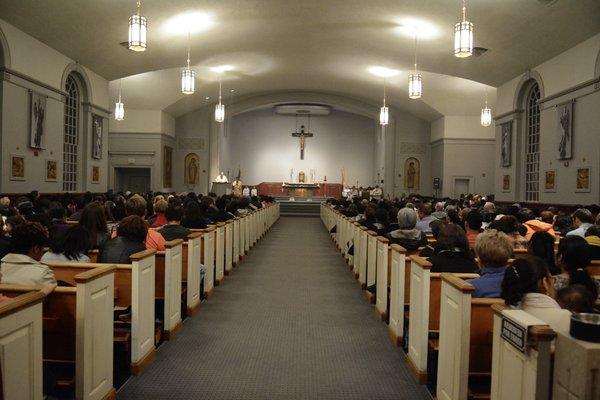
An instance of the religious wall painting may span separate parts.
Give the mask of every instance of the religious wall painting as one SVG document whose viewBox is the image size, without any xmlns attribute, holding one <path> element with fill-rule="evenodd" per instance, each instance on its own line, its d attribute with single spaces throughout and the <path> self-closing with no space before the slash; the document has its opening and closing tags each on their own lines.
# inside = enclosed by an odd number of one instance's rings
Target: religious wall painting
<svg viewBox="0 0 600 400">
<path fill-rule="evenodd" d="M 420 161 L 413 157 L 412 157 L 405 160 L 404 165 L 404 187 L 408 189 L 419 189 L 420 185 Z"/>
<path fill-rule="evenodd" d="M 591 191 L 590 182 L 590 167 L 577 167 L 576 170 L 576 192 L 581 192 L 583 193 Z"/>
<path fill-rule="evenodd" d="M 11 155 L 11 171 L 10 180 L 25 180 L 25 157 L 21 155 Z"/>
<path fill-rule="evenodd" d="M 163 187 L 168 188 L 172 188 L 172 163 L 173 147 L 165 146 L 163 150 Z"/>
<path fill-rule="evenodd" d="M 57 161 L 53 159 L 46 159 L 45 162 L 46 166 L 45 171 L 45 180 L 48 182 L 56 182 L 57 180 L 58 175 L 57 166 Z"/>
<path fill-rule="evenodd" d="M 36 92 L 30 91 L 30 130 L 29 134 L 30 138 L 29 143 L 29 147 L 36 149 L 44 149 L 45 141 L 45 135 L 46 131 L 45 127 L 47 100 L 46 96 Z"/>
<path fill-rule="evenodd" d="M 558 145 L 557 152 L 557 158 L 560 160 L 572 159 L 573 122 L 573 101 L 570 101 L 556 106 L 557 118 L 557 141 Z"/>
<path fill-rule="evenodd" d="M 97 159 L 102 159 L 103 134 L 103 117 L 92 113 L 92 158 Z"/>
<path fill-rule="evenodd" d="M 501 125 L 501 167 L 511 167 L 511 160 L 512 138 L 512 121 L 507 122 Z"/>
<path fill-rule="evenodd" d="M 505 192 L 509 192 L 510 190 L 510 175 L 503 175 L 502 187 L 502 191 Z"/>
<path fill-rule="evenodd" d="M 556 170 L 546 170 L 545 173 L 544 188 L 544 192 L 556 192 Z"/>
<path fill-rule="evenodd" d="M 91 183 L 96 184 L 98 184 L 100 181 L 100 167 L 98 166 L 92 166 L 92 174 Z"/>
<path fill-rule="evenodd" d="M 199 156 L 194 153 L 190 153 L 185 156 L 184 162 L 184 184 L 192 186 L 198 184 L 199 176 Z"/>
</svg>

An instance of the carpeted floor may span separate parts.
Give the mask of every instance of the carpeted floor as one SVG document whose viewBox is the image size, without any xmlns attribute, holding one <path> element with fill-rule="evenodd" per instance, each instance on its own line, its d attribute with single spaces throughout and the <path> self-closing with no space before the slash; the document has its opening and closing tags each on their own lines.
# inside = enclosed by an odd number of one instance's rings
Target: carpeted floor
<svg viewBox="0 0 600 400">
<path fill-rule="evenodd" d="M 281 218 L 220 287 L 216 288 L 213 297 L 205 302 L 197 315 L 185 321 L 184 328 L 176 338 L 160 347 L 155 362 L 140 376 L 132 378 L 118 393 L 117 399 L 257 399 L 429 399 L 426 390 L 417 384 L 410 374 L 404 354 L 392 346 L 384 324 L 377 319 L 372 306 L 366 303 L 357 285 L 318 218 Z"/>
</svg>

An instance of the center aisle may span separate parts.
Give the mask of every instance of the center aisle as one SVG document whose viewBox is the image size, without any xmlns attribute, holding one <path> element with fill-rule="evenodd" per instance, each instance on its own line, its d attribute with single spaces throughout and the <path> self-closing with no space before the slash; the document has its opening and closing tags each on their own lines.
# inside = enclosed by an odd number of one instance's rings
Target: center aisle
<svg viewBox="0 0 600 400">
<path fill-rule="evenodd" d="M 158 351 L 156 361 L 140 376 L 132 378 L 117 394 L 118 399 L 393 399 L 429 399 L 427 392 L 411 377 L 404 354 L 392 346 L 384 325 L 377 319 L 373 307 L 365 301 L 359 288 L 318 218 L 281 218 L 251 252 L 204 304 L 197 315 L 185 321 L 185 327 L 175 339 L 162 345 Z"/>
</svg>

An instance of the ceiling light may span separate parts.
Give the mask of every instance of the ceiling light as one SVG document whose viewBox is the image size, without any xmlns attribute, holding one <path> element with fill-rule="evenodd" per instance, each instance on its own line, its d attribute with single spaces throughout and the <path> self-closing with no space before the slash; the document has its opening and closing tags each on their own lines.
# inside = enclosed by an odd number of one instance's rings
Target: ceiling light
<svg viewBox="0 0 600 400">
<path fill-rule="evenodd" d="M 121 80 L 119 80 L 119 93 L 118 100 L 115 104 L 115 113 L 114 111 L 115 120 L 119 121 L 123 121 L 125 113 L 124 108 L 124 104 L 122 103 L 121 94 L 122 94 L 121 87 Z"/>
<path fill-rule="evenodd" d="M 235 67 L 231 65 L 221 65 L 219 66 L 211 67 L 210 70 L 216 73 L 222 74 L 222 73 L 231 71 L 235 69 Z"/>
<path fill-rule="evenodd" d="M 182 71 L 181 84 L 181 89 L 183 94 L 193 94 L 195 90 L 195 73 L 190 67 L 190 34 L 188 31 L 188 42 L 187 63 L 187 67 Z"/>
<path fill-rule="evenodd" d="M 440 33 L 438 28 L 430 22 L 413 18 L 404 18 L 397 21 L 398 25 L 394 30 L 404 36 L 412 38 L 418 33 L 419 37 L 423 39 L 432 39 L 438 37 Z"/>
<path fill-rule="evenodd" d="M 221 123 L 224 121 L 225 117 L 225 107 L 222 103 L 221 101 L 222 97 L 222 89 L 221 80 L 219 80 L 219 102 L 215 107 L 215 121 Z"/>
<path fill-rule="evenodd" d="M 147 19 L 140 14 L 141 8 L 141 1 L 137 1 L 137 12 L 129 18 L 128 41 L 128 48 L 133 51 L 140 52 L 145 51 L 147 47 Z"/>
<path fill-rule="evenodd" d="M 491 110 L 488 106 L 487 95 L 487 89 L 486 92 L 485 106 L 481 111 L 481 125 L 484 127 L 488 127 L 491 125 L 492 119 L 492 115 Z"/>
<path fill-rule="evenodd" d="M 372 66 L 368 68 L 368 72 L 378 77 L 385 78 L 390 78 L 399 74 L 400 72 L 401 71 L 381 66 Z"/>
<path fill-rule="evenodd" d="M 389 121 L 389 110 L 387 106 L 386 105 L 386 83 L 384 80 L 384 88 L 383 105 L 380 110 L 380 126 L 384 126 L 388 125 Z"/>
<path fill-rule="evenodd" d="M 422 76 L 418 73 L 417 64 L 417 43 L 418 37 L 415 33 L 415 48 L 414 55 L 415 53 L 414 66 L 414 73 L 409 75 L 409 99 L 419 99 L 422 95 Z"/>
<path fill-rule="evenodd" d="M 463 0 L 462 15 L 462 21 L 455 24 L 454 31 L 455 32 L 454 39 L 454 54 L 456 57 L 463 58 L 471 56 L 473 52 L 473 24 L 466 20 L 466 5 L 465 0 Z"/>
<path fill-rule="evenodd" d="M 212 18 L 209 14 L 201 12 L 192 12 L 178 15 L 170 19 L 163 25 L 164 32 L 170 35 L 177 35 L 181 36 L 190 33 L 196 33 L 205 31 L 211 28 L 215 24 Z"/>
</svg>

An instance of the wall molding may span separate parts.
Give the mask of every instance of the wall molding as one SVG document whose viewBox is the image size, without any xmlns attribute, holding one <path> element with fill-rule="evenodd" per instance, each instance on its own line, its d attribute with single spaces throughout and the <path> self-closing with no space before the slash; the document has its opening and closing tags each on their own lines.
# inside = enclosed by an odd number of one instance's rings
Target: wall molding
<svg viewBox="0 0 600 400">
<path fill-rule="evenodd" d="M 108 152 L 109 156 L 132 156 L 130 155 L 139 156 L 155 156 L 157 152 L 153 151 L 137 151 L 133 150 L 129 151 L 126 150 L 122 151 L 117 151 L 109 150 Z"/>
<path fill-rule="evenodd" d="M 445 144 L 457 144 L 478 145 L 486 144 L 490 145 L 495 144 L 496 140 L 495 138 L 441 138 L 429 143 L 430 146 L 437 146 Z"/>
<path fill-rule="evenodd" d="M 508 112 L 499 115 L 493 118 L 495 122 L 495 125 L 498 126 L 503 124 L 511 120 L 515 120 L 526 110 L 520 109 L 515 109 Z"/>
<path fill-rule="evenodd" d="M 538 102 L 541 106 L 543 104 L 559 98 L 575 92 L 586 88 L 590 86 L 594 86 L 594 90 L 599 90 L 600 88 L 597 84 L 600 83 L 600 76 L 599 76 L 589 80 L 581 83 L 561 91 L 551 95 L 541 98 Z M 581 95 L 572 97 L 574 99 L 584 96 L 589 93 L 586 93 Z"/>
<path fill-rule="evenodd" d="M 109 118 L 111 114 L 111 111 L 107 109 L 93 103 L 89 102 L 82 102 L 81 104 L 86 112 L 94 112 L 99 115 L 103 116 L 105 118 Z"/>
<path fill-rule="evenodd" d="M 18 78 L 28 82 L 34 85 L 47 90 L 58 94 L 64 97 L 68 96 L 66 92 L 60 89 L 54 87 L 20 72 L 6 67 L 0 67 L 0 79 L 7 81 L 12 82 L 12 77 Z"/>
</svg>

